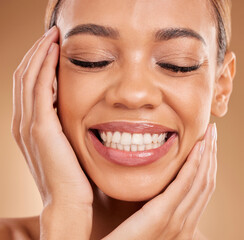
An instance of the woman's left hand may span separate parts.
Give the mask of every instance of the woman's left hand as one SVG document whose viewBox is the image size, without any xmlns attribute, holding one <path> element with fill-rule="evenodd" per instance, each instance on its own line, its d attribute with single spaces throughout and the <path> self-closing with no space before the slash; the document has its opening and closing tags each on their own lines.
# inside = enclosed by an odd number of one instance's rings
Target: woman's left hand
<svg viewBox="0 0 244 240">
<path fill-rule="evenodd" d="M 216 145 L 217 138 L 216 125 L 209 125 L 203 141 L 196 143 L 187 159 L 176 178 L 163 193 L 154 198 L 146 204 L 138 211 L 120 225 L 112 232 L 103 239 L 105 240 L 114 239 L 153 240 L 158 240 L 162 239 L 167 240 L 188 240 L 199 239 L 196 235 L 197 227 L 200 217 L 208 203 L 215 189 L 217 166 L 217 143 Z M 204 151 L 201 146 L 205 145 Z"/>
</svg>

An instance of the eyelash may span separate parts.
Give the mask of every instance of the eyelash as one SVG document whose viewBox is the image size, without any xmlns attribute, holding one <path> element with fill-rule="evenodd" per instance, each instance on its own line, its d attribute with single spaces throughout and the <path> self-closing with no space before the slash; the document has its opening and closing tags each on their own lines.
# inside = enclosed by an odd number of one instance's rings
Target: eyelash
<svg viewBox="0 0 244 240">
<path fill-rule="evenodd" d="M 167 70 L 177 73 L 179 72 L 184 73 L 195 71 L 199 69 L 201 65 L 199 64 L 191 66 L 184 67 L 171 64 L 167 63 L 157 63 L 159 66 Z"/>
<path fill-rule="evenodd" d="M 157 65 L 158 65 L 162 68 L 173 72 L 176 73 L 180 72 L 181 73 L 185 73 L 195 71 L 199 69 L 200 67 L 200 65 L 199 64 L 191 66 L 185 67 L 175 65 L 167 63 L 157 63 Z M 107 66 L 113 62 L 114 61 L 106 61 L 90 62 L 82 61 L 74 59 L 70 59 L 70 62 L 77 66 L 79 66 L 83 68 L 88 68 L 92 69 L 103 68 Z"/>
<path fill-rule="evenodd" d="M 105 61 L 91 62 L 81 61 L 74 59 L 70 59 L 71 63 L 73 63 L 75 65 L 79 66 L 83 68 L 89 68 L 93 69 L 97 68 L 101 68 L 105 67 L 111 63 L 113 62 L 111 61 Z"/>
</svg>

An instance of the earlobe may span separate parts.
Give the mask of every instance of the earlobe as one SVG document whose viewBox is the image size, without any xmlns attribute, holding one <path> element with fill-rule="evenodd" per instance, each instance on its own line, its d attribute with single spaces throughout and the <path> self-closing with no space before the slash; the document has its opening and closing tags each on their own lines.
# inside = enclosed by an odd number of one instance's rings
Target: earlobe
<svg viewBox="0 0 244 240">
<path fill-rule="evenodd" d="M 215 87 L 213 95 L 211 111 L 211 114 L 218 117 L 222 117 L 223 116 L 227 113 L 229 100 L 232 90 L 233 84 L 233 80 L 235 76 L 236 70 L 236 58 L 234 53 L 232 52 L 227 52 L 223 63 L 216 78 L 215 83 Z"/>
<path fill-rule="evenodd" d="M 57 108 L 57 79 L 56 76 L 53 82 L 52 90 L 53 94 L 53 107 L 56 108 Z"/>
</svg>

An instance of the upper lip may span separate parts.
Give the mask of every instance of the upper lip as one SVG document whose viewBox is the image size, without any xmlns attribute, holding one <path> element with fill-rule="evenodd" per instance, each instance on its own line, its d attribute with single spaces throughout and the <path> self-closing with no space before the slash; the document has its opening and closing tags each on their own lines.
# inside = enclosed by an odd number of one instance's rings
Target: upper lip
<svg viewBox="0 0 244 240">
<path fill-rule="evenodd" d="M 162 125 L 146 122 L 129 122 L 121 121 L 117 121 L 115 122 L 111 122 L 103 123 L 91 126 L 90 129 L 96 129 L 102 131 L 109 131 L 113 132 L 117 131 L 121 132 L 138 133 L 152 133 L 150 134 L 156 133 L 175 132 L 177 132 L 173 129 L 169 128 Z"/>
</svg>

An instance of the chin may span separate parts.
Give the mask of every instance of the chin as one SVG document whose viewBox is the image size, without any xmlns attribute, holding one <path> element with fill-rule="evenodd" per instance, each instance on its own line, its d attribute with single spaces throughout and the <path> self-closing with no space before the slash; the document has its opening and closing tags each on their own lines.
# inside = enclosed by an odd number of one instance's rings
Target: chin
<svg viewBox="0 0 244 240">
<path fill-rule="evenodd" d="M 130 202 L 138 202 L 147 201 L 153 198 L 164 191 L 174 178 L 178 171 L 173 171 L 169 169 L 165 169 L 165 174 L 161 174 L 159 177 L 157 173 L 150 175 L 134 173 L 128 174 L 125 176 L 119 176 L 121 174 L 116 174 L 117 176 L 113 176 L 112 178 L 108 176 L 101 179 L 98 175 L 92 176 L 91 182 L 94 183 L 95 188 L 97 188 L 101 191 L 107 196 L 113 199 Z"/>
<path fill-rule="evenodd" d="M 148 191 L 146 192 L 145 190 L 144 192 L 140 191 L 132 191 L 124 194 L 119 192 L 111 192 L 107 193 L 105 192 L 106 195 L 111 198 L 122 201 L 131 202 L 141 202 L 148 201 L 157 196 L 160 192 Z"/>
</svg>

